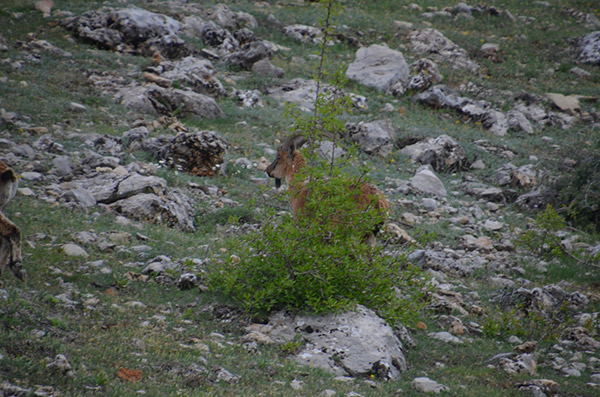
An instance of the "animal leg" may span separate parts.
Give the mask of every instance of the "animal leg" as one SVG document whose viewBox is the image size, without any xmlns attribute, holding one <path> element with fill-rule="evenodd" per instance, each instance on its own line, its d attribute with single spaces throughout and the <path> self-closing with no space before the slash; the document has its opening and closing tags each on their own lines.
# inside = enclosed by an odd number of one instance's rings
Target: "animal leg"
<svg viewBox="0 0 600 397">
<path fill-rule="evenodd" d="M 21 239 L 21 234 L 19 228 L 8 219 L 4 214 L 0 213 L 0 236 L 2 239 L 0 245 L 0 274 L 7 264 L 17 278 L 23 281 L 22 266 Z"/>
</svg>

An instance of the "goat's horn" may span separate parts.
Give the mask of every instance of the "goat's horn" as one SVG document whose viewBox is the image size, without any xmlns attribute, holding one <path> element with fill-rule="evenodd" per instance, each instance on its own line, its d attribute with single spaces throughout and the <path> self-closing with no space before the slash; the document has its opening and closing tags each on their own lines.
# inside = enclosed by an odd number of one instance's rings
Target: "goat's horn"
<svg viewBox="0 0 600 397">
<path fill-rule="evenodd" d="M 307 138 L 304 136 L 300 134 L 296 134 L 287 138 L 283 145 L 283 147 L 292 151 L 297 149 L 300 148 L 303 144 L 307 142 Z"/>
</svg>

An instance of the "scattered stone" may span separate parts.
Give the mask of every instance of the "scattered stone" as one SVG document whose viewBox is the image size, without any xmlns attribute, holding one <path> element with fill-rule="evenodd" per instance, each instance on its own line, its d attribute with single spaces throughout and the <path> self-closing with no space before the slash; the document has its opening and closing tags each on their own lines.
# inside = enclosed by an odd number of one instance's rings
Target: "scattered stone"
<svg viewBox="0 0 600 397">
<path fill-rule="evenodd" d="M 289 37 L 304 43 L 310 42 L 311 43 L 317 44 L 321 43 L 322 39 L 322 33 L 321 29 L 310 26 L 298 24 L 293 25 L 285 26 L 283 30 L 285 35 Z"/>
<path fill-rule="evenodd" d="M 87 107 L 84 105 L 74 102 L 70 102 L 69 107 L 71 110 L 77 113 L 84 113 L 87 111 Z"/>
<path fill-rule="evenodd" d="M 462 340 L 448 332 L 442 331 L 443 332 L 430 333 L 428 334 L 431 338 L 442 341 L 442 342 L 456 344 L 461 344 L 465 343 Z"/>
<path fill-rule="evenodd" d="M 75 244 L 69 243 L 62 246 L 62 249 L 65 254 L 70 257 L 82 257 L 87 258 L 89 255 L 83 248 Z"/>
<path fill-rule="evenodd" d="M 430 379 L 426 377 L 419 377 L 412 380 L 411 384 L 413 388 L 422 393 L 428 393 L 439 394 L 443 392 L 451 390 L 446 386 Z"/>
<path fill-rule="evenodd" d="M 521 354 L 512 358 L 508 358 L 508 357 L 500 359 L 498 366 L 507 373 L 512 374 L 520 374 L 525 373 L 530 375 L 534 375 L 536 371 L 537 365 L 536 361 L 534 359 L 533 355 L 529 354 Z"/>
<path fill-rule="evenodd" d="M 58 354 L 51 362 L 46 365 L 46 368 L 58 375 L 70 378 L 74 378 L 75 376 L 71 365 L 68 360 L 66 356 L 62 354 Z"/>
</svg>

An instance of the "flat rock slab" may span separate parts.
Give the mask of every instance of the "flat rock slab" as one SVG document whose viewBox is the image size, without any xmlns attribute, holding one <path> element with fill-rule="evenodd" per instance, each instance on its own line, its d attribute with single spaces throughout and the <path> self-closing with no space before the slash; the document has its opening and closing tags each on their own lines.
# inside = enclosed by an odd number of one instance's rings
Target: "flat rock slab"
<svg viewBox="0 0 600 397">
<path fill-rule="evenodd" d="M 345 76 L 366 86 L 373 87 L 378 90 L 387 93 L 391 92 L 397 83 L 406 84 L 409 78 L 409 68 L 401 52 L 379 45 L 372 45 L 368 47 L 362 47 L 357 51 L 355 61 L 348 68 Z"/>
<path fill-rule="evenodd" d="M 291 317 L 282 312 L 275 313 L 270 319 L 271 330 L 268 335 L 277 342 L 284 342 L 293 340 L 296 334 L 300 334 L 307 342 L 304 348 L 296 356 L 296 361 L 309 366 L 319 367 L 338 375 L 367 376 L 376 373 L 383 379 L 395 379 L 408 368 L 402 349 L 402 344 L 391 327 L 371 310 L 359 305 L 354 311 L 320 316 L 299 315 Z"/>
</svg>

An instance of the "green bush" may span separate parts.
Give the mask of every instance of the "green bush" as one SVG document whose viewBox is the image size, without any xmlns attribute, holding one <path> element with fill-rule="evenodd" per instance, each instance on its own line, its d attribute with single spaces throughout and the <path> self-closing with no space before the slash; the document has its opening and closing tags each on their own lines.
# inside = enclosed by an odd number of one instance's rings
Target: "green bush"
<svg viewBox="0 0 600 397">
<path fill-rule="evenodd" d="M 357 206 L 357 197 L 362 194 L 367 171 L 363 166 L 356 166 L 355 148 L 348 148 L 345 156 L 338 158 L 318 155 L 318 142 L 324 139 L 332 140 L 335 146 L 340 146 L 340 133 L 345 128 L 341 116 L 350 111 L 352 101 L 339 90 L 324 92 L 317 89 L 314 112 L 305 113 L 290 107 L 285 113 L 293 119 L 291 133 L 300 133 L 306 137 L 308 142 L 302 152 L 306 160 L 304 167 L 296 176 L 295 187 L 303 186 L 307 193 L 304 209 L 296 219 L 289 215 L 280 216 L 265 223 L 260 231 L 230 242 L 229 251 L 237 254 L 212 268 L 210 284 L 213 289 L 221 292 L 239 302 L 250 314 L 263 314 L 280 309 L 318 313 L 347 309 L 359 303 L 373 309 L 390 322 L 408 322 L 416 316 L 423 305 L 424 289 L 420 272 L 407 263 L 404 257 L 385 254 L 382 247 L 374 247 L 366 243 L 365 237 L 382 225 L 386 214 L 376 204 L 378 197 L 374 196 Z M 327 16 L 324 21 L 325 43 L 331 27 L 329 22 L 335 1 L 325 1 Z M 337 73 L 332 77 L 337 88 L 343 84 L 343 74 Z M 320 66 L 316 78 L 319 83 L 325 78 Z M 322 46 L 321 61 L 325 55 L 325 46 Z M 297 189 L 290 189 L 289 195 L 296 194 Z"/>
<path fill-rule="evenodd" d="M 517 241 L 517 245 L 523 247 L 536 254 L 541 255 L 548 259 L 564 256 L 565 253 L 560 243 L 561 238 L 555 233 L 566 228 L 566 220 L 556 211 L 552 205 L 547 205 L 545 209 L 537 214 L 536 219 L 535 228 L 528 230 L 520 236 Z"/>
<path fill-rule="evenodd" d="M 572 219 L 585 222 L 592 224 L 595 227 L 596 231 L 600 231 L 600 138 L 588 149 L 579 147 L 573 154 L 577 161 L 577 165 L 573 171 L 561 177 L 557 183 L 557 189 L 560 193 L 559 198 L 561 204 L 572 209 Z"/>
</svg>

